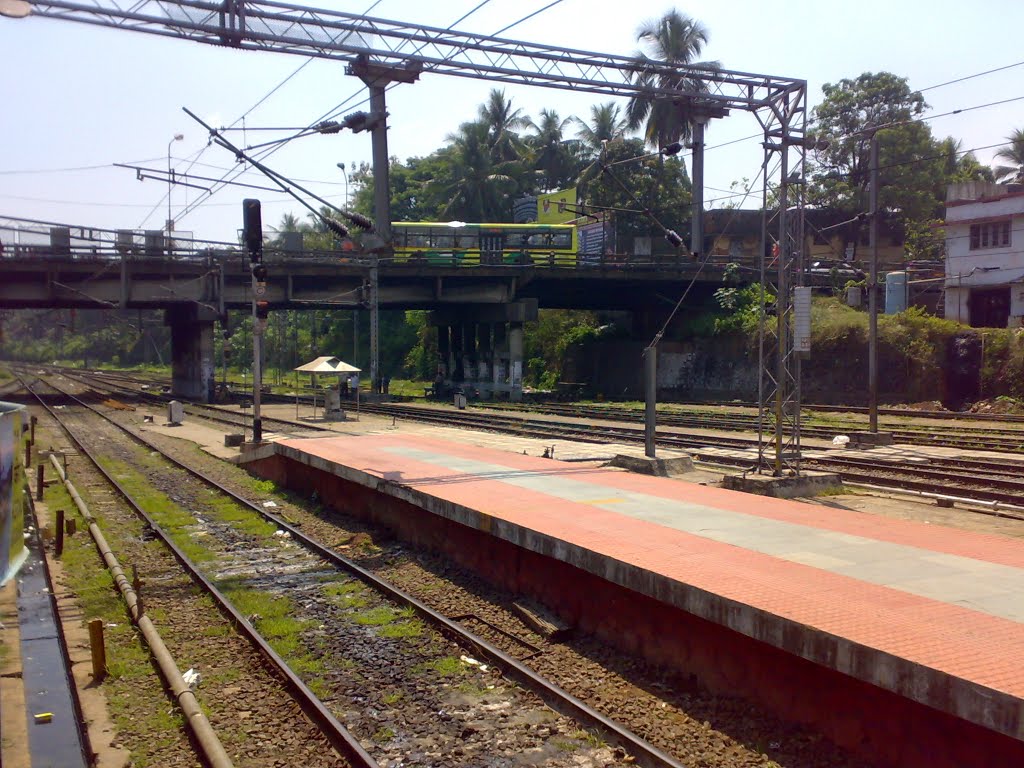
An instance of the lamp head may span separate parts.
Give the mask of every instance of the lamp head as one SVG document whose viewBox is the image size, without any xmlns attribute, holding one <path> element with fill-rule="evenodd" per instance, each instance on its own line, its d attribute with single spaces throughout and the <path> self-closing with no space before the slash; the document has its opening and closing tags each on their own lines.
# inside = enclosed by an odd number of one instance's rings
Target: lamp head
<svg viewBox="0 0 1024 768">
<path fill-rule="evenodd" d="M 343 162 L 339 162 L 335 164 L 340 170 L 345 171 L 346 169 L 346 164 Z"/>
<path fill-rule="evenodd" d="M 182 133 L 178 133 L 174 135 L 173 140 L 176 141 L 180 141 L 184 139 L 184 135 Z"/>
</svg>

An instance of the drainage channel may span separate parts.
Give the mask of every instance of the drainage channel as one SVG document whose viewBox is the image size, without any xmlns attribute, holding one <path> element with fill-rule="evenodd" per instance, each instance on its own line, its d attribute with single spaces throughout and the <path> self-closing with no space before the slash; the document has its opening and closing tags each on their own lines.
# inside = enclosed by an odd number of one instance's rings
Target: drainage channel
<svg viewBox="0 0 1024 768">
<path fill-rule="evenodd" d="M 25 488 L 32 525 L 26 543 L 28 557 L 17 578 L 17 603 L 22 675 L 29 740 L 29 751 L 33 765 L 50 765 L 65 768 L 86 768 L 91 762 L 87 756 L 90 751 L 71 675 L 71 664 L 60 625 L 38 520 L 29 490 Z"/>
<path fill-rule="evenodd" d="M 597 730 L 612 744 L 624 750 L 640 765 L 662 768 L 684 768 L 684 764 L 547 680 L 519 661 L 461 625 L 456 621 L 437 612 L 427 605 L 306 535 L 283 518 L 254 503 L 200 471 L 168 455 L 156 444 L 119 424 L 101 411 L 51 383 L 50 386 L 110 423 L 149 450 L 158 452 L 165 460 L 275 524 L 281 530 L 286 531 L 292 540 L 345 571 L 400 605 L 409 607 L 420 617 L 456 643 L 471 650 L 476 656 L 500 669 L 507 678 L 537 695 L 552 709 L 585 727 Z"/>
</svg>

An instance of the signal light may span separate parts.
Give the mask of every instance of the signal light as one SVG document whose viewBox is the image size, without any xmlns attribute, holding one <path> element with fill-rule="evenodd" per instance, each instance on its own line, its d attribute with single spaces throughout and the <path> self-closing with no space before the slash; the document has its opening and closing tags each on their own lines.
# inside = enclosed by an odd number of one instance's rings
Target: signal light
<svg viewBox="0 0 1024 768">
<path fill-rule="evenodd" d="M 250 258 L 254 261 L 258 261 L 262 254 L 263 238 L 261 212 L 261 202 L 257 199 L 243 199 L 243 240 L 250 253 Z"/>
<path fill-rule="evenodd" d="M 253 267 L 252 272 L 253 276 L 258 283 L 265 283 L 267 278 L 267 268 L 261 264 L 258 264 Z"/>
<path fill-rule="evenodd" d="M 256 304 L 256 317 L 260 320 L 265 320 L 268 318 L 269 310 L 269 303 L 265 301 L 258 301 Z"/>
</svg>

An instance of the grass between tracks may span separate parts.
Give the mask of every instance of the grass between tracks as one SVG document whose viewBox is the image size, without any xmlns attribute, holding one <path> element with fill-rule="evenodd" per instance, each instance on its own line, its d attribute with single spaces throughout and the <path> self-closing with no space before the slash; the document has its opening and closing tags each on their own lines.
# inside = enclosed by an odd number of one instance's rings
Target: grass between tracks
<svg viewBox="0 0 1024 768">
<path fill-rule="evenodd" d="M 120 597 L 69 495 L 60 483 L 47 486 L 45 500 L 51 510 L 64 509 L 71 516 L 79 517 L 79 535 L 66 538 L 63 560 L 70 585 L 81 603 L 84 621 L 99 618 L 104 621 L 109 673 L 103 685 L 112 718 L 125 744 L 132 752 L 133 765 L 144 768 L 165 763 L 168 749 L 179 749 L 185 724 L 177 709 L 170 705 L 155 675 L 147 647 L 129 620 Z M 250 616 L 263 636 L 319 696 L 326 690 L 323 665 L 302 647 L 300 636 L 310 623 L 291 617 L 292 606 L 289 600 L 248 589 L 234 581 L 219 585 L 230 601 L 245 615 Z M 191 561 L 201 566 L 217 559 L 210 538 L 202 535 L 196 520 L 182 505 L 154 488 L 142 473 L 122 461 L 100 459 L 104 466 L 152 517 Z M 273 546 L 280 543 L 273 535 L 277 527 L 210 490 L 196 486 L 192 490 L 202 497 L 201 514 L 208 523 L 227 524 L 252 536 L 260 545 Z M 86 487 L 80 489 L 115 553 L 121 553 L 123 567 L 129 568 L 131 548 L 139 546 L 146 526 L 137 518 L 125 525 L 107 527 Z M 203 669 L 203 689 L 214 691 L 240 677 L 239 669 Z M 199 632 L 209 638 L 228 636 L 232 631 L 227 621 L 219 618 Z M 166 466 L 157 456 L 136 448 L 141 467 L 148 470 Z M 215 615 L 213 599 L 199 594 L 199 588 L 189 584 L 189 591 L 207 604 L 208 613 Z M 219 734 L 229 750 L 246 735 L 229 733 Z M 164 612 L 151 607 L 147 613 L 159 626 L 169 619 Z M 155 540 L 140 544 L 158 550 L 164 548 L 162 543 Z"/>
<path fill-rule="evenodd" d="M 201 567 L 217 559 L 220 555 L 198 521 L 197 515 L 209 524 L 228 526 L 235 532 L 251 536 L 253 545 L 269 547 L 280 546 L 281 542 L 275 537 L 276 525 L 210 488 L 197 485 L 190 489 L 192 495 L 200 497 L 201 507 L 192 512 L 184 510 L 180 504 L 152 486 L 145 476 L 122 462 L 111 461 L 108 469 L 193 563 Z M 297 675 L 320 697 L 327 691 L 325 676 L 327 671 L 320 659 L 305 647 L 301 635 L 316 623 L 296 618 L 293 603 L 288 598 L 247 587 L 244 579 L 222 579 L 217 582 L 217 587 L 237 610 L 249 619 L 256 629 Z M 157 455 L 142 449 L 137 449 L 138 461 L 146 468 L 155 470 L 167 468 L 167 463 Z"/>
</svg>

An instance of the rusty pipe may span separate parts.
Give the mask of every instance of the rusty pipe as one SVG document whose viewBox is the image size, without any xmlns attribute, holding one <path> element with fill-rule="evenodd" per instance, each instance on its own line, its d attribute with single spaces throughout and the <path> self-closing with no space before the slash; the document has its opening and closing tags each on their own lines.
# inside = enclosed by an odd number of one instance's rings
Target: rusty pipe
<svg viewBox="0 0 1024 768">
<path fill-rule="evenodd" d="M 105 539 L 102 532 L 81 496 L 67 477 L 56 457 L 51 455 L 50 460 L 72 499 L 88 524 L 90 533 L 128 607 L 130 617 L 142 633 L 165 680 L 172 691 L 199 746 L 211 768 L 233 768 L 233 763 L 202 710 L 193 692 L 185 682 L 173 658 L 149 617 L 141 612 L 138 596 Z"/>
</svg>

